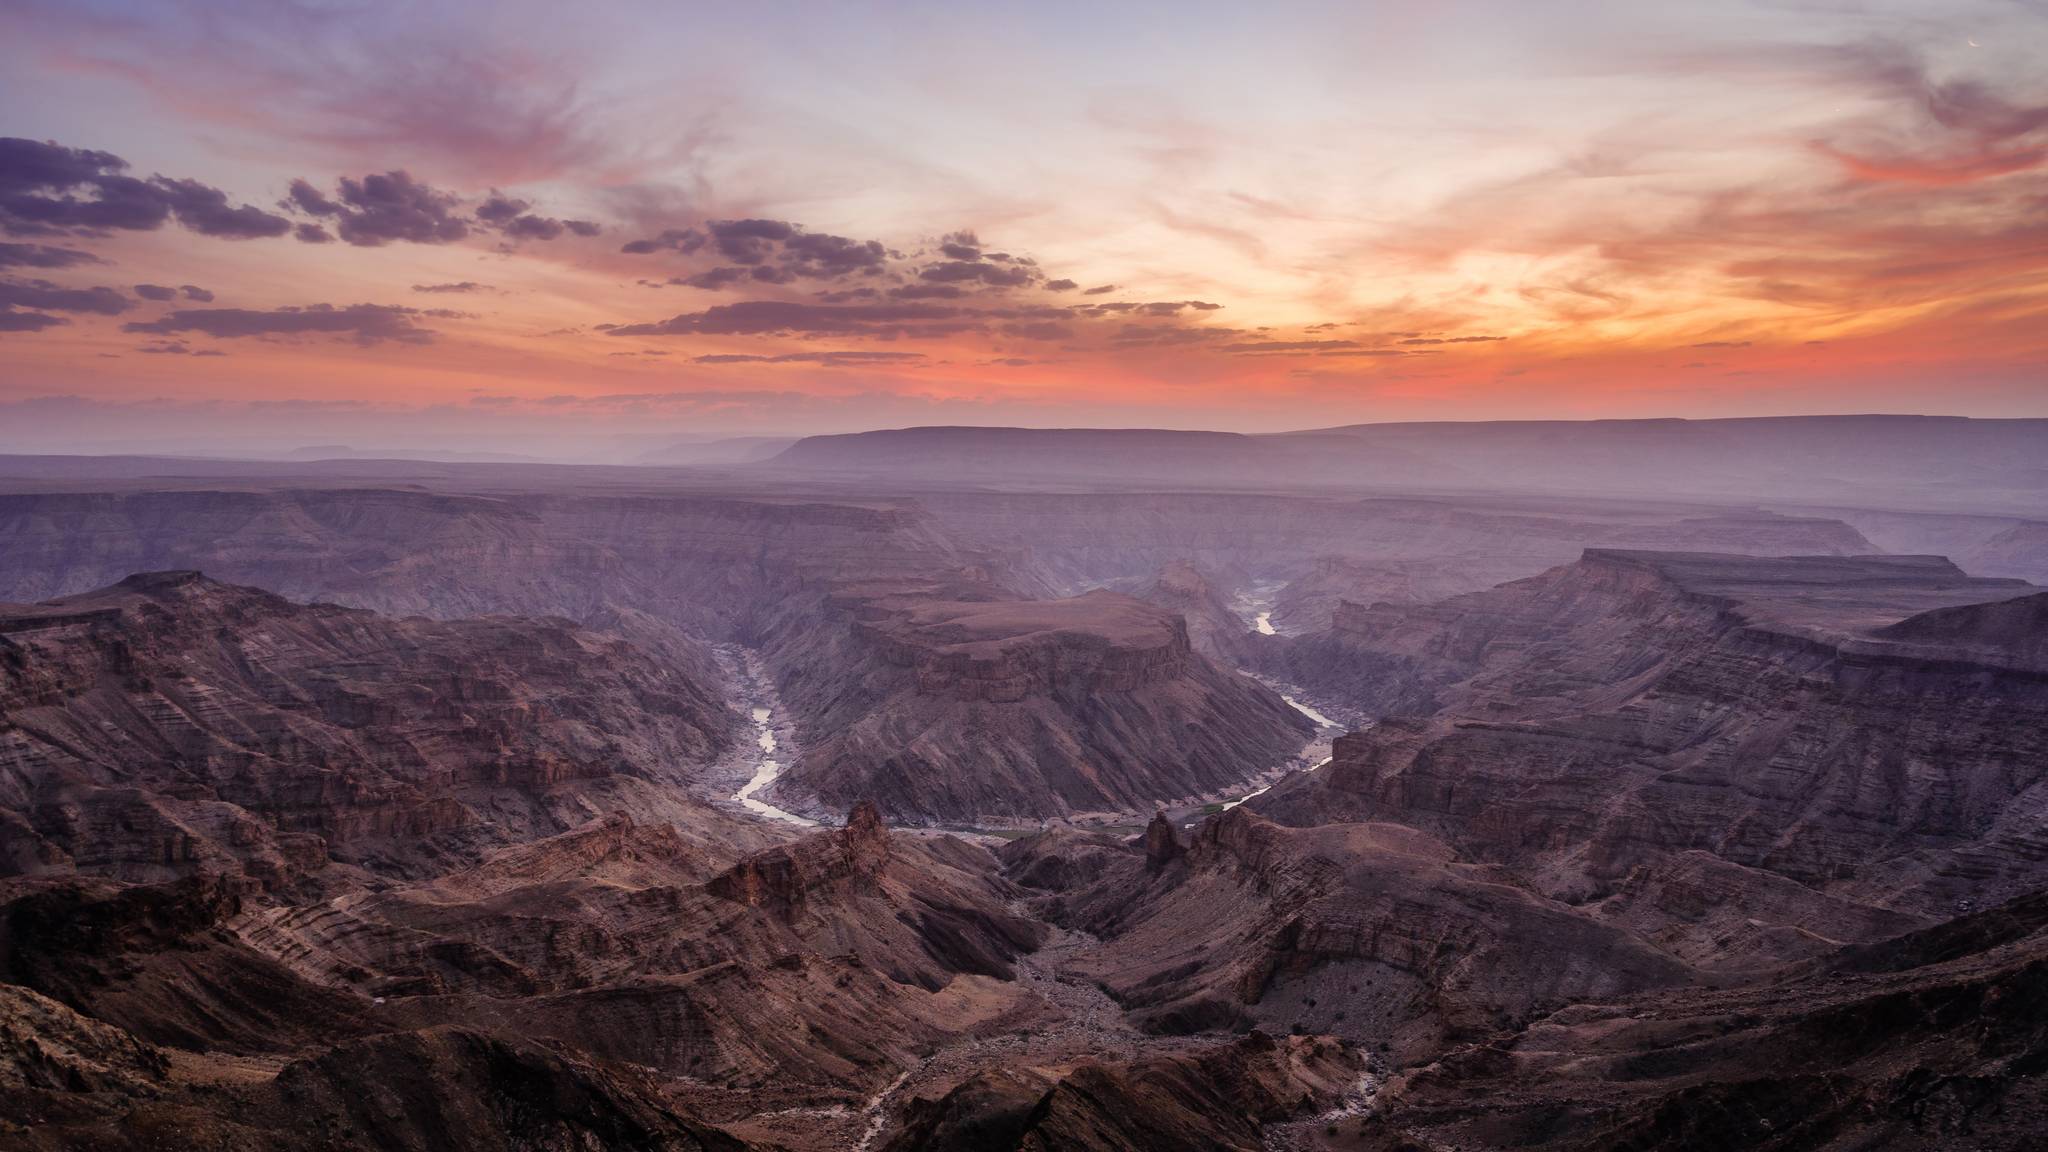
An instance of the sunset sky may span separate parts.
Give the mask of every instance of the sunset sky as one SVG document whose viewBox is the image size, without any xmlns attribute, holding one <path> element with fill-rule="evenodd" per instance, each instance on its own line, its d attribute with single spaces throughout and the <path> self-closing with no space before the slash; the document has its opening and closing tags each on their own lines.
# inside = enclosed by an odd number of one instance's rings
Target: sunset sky
<svg viewBox="0 0 2048 1152">
<path fill-rule="evenodd" d="M 1125 425 L 1271 430 L 1382 420 L 1886 412 L 2048 416 L 2048 5 L 2035 0 L 1737 3 L 978 4 L 146 2 L 0 0 L 0 435 L 0 450 L 282 450 L 305 444 L 486 449 L 599 459 L 678 439 L 932 424 Z"/>
</svg>

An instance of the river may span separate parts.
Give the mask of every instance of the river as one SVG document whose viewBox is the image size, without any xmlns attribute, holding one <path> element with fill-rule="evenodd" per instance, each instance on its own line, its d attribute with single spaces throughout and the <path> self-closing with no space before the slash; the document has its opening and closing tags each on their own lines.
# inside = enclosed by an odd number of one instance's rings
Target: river
<svg viewBox="0 0 2048 1152">
<path fill-rule="evenodd" d="M 755 797 L 777 779 L 782 768 L 775 722 L 775 709 L 780 703 L 773 683 L 755 652 L 735 647 L 720 651 L 740 695 L 738 703 L 748 711 L 756 732 L 753 750 L 746 754 L 751 759 L 752 773 L 746 782 L 730 798 L 757 816 L 807 827 L 816 827 L 818 822 L 782 809 Z"/>
<path fill-rule="evenodd" d="M 1231 605 L 1233 611 L 1246 620 L 1255 631 L 1263 635 L 1277 635 L 1277 631 L 1271 621 L 1277 594 L 1284 585 L 1283 581 L 1255 581 L 1236 594 Z"/>
<path fill-rule="evenodd" d="M 1244 670 L 1239 671 L 1259 680 L 1280 695 L 1283 701 L 1317 725 L 1317 732 L 1298 756 L 1296 771 L 1314 772 L 1330 762 L 1331 740 L 1348 727 L 1299 697 L 1299 689 Z M 1278 591 L 1284 586 L 1284 581 L 1260 580 L 1251 583 L 1235 596 L 1232 607 L 1260 635 L 1278 635 L 1271 620 Z M 1224 803 L 1221 810 L 1228 811 L 1267 792 L 1285 776 L 1285 774 Z M 1358 717 L 1358 726 L 1368 726 L 1370 722 Z"/>
</svg>

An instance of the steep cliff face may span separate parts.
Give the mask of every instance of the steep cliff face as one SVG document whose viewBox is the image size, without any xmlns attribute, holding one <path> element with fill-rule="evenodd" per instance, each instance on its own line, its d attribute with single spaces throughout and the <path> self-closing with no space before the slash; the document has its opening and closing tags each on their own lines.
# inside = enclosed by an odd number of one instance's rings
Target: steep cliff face
<svg viewBox="0 0 2048 1152">
<path fill-rule="evenodd" d="M 844 828 L 836 833 L 810 836 L 800 841 L 751 854 L 710 880 L 707 888 L 712 894 L 755 908 L 768 907 L 793 920 L 803 915 L 814 891 L 874 887 L 891 860 L 890 842 L 876 806 L 865 800 L 854 807 Z"/>
<path fill-rule="evenodd" d="M 1184 621 L 1177 615 L 1120 594 L 1099 591 L 1059 601 L 965 600 L 921 590 L 867 588 L 846 591 L 808 608 L 795 605 L 771 633 L 767 653 L 782 673 L 781 692 L 804 728 L 804 751 L 788 776 L 795 786 L 835 804 L 871 795 L 893 819 L 918 821 L 1027 820 L 1076 812 L 1147 810 L 1157 801 L 1201 795 L 1228 786 L 1292 757 L 1313 728 L 1274 694 L 1253 680 L 1223 671 L 1192 649 Z"/>
<path fill-rule="evenodd" d="M 2018 577 L 2039 583 L 2048 581 L 2048 521 L 2026 520 L 2012 525 L 1963 551 L 1958 558 L 1969 570 L 1989 575 Z"/>
<path fill-rule="evenodd" d="M 1567 708 L 1584 695 L 1649 675 L 1689 636 L 1718 628 L 1724 606 L 1712 596 L 1692 592 L 1659 569 L 1636 562 L 1629 553 L 1588 552 L 1581 562 L 1494 589 L 1428 604 L 1339 604 L 1330 629 L 1269 645 L 1263 651 L 1272 670 L 1375 715 L 1429 713 L 1443 706 L 1443 692 L 1492 671 L 1520 677 L 1500 694 L 1520 709 Z"/>
<path fill-rule="evenodd" d="M 1204 821 L 1184 853 L 1170 848 L 1171 827 L 1149 829 L 1142 849 L 1048 898 L 1050 916 L 1103 938 L 1106 946 L 1083 967 L 1142 1022 L 1172 1033 L 1229 1027 L 1240 1021 L 1389 1043 L 1407 1059 L 1524 1016 L 1539 1005 L 1687 984 L 1694 976 L 1689 967 L 1626 933 L 1509 885 L 1486 867 L 1459 862 L 1451 847 L 1412 829 L 1386 824 L 1287 829 L 1238 808 Z M 1057 875 L 1041 861 L 1074 850 L 1064 838 L 1035 838 L 1012 846 L 1004 855 L 1014 877 Z"/>
<path fill-rule="evenodd" d="M 1176 561 L 1163 567 L 1152 581 L 1138 583 L 1131 589 L 1134 596 L 1179 614 L 1186 623 L 1194 649 L 1228 669 L 1250 665 L 1255 646 L 1251 625 L 1230 606 L 1214 580 L 1197 566 L 1186 561 Z"/>
<path fill-rule="evenodd" d="M 344 900 L 249 909 L 233 925 L 243 940 L 313 983 L 377 997 L 408 1026 L 509 1026 L 601 1056 L 734 1087 L 778 1086 L 829 1094 L 873 1091 L 935 1044 L 983 1018 L 960 1007 L 979 998 L 988 1013 L 1019 1006 L 1026 992 L 1009 981 L 1013 960 L 1043 940 L 1044 926 L 1007 911 L 1008 893 L 988 852 L 950 839 L 922 840 L 887 832 L 872 806 L 862 806 L 844 825 L 732 858 L 679 851 L 673 829 L 618 819 L 499 853 L 474 870 Z"/>
<path fill-rule="evenodd" d="M 391 1033 L 353 1041 L 285 1065 L 274 1077 L 255 1077 L 229 1066 L 207 1072 L 217 1079 L 197 1084 L 168 1072 L 174 1061 L 162 1050 L 18 989 L 0 985 L 0 1082 L 10 1089 L 0 1101 L 0 1120 L 10 1144 L 41 1149 L 100 1150 L 174 1146 L 274 1150 L 305 1148 L 423 1152 L 595 1147 L 662 1152 L 746 1152 L 750 1145 L 683 1113 L 644 1071 L 577 1058 L 516 1038 L 457 1028 Z"/>
<path fill-rule="evenodd" d="M 942 1152 L 969 1148 L 991 1152 L 1169 1152 L 1197 1148 L 1228 1152 L 1261 1152 L 1269 1146 L 1261 1124 L 1292 1119 L 1339 1103 L 1359 1076 L 1364 1063 L 1360 1053 L 1322 1038 L 1278 1038 L 1258 1034 L 1204 1050 L 1125 1061 L 1088 1061 L 1063 1069 L 1000 1068 L 981 1073 L 938 1098 L 913 1100 L 903 1129 L 886 1147 L 885 1152 Z"/>
<path fill-rule="evenodd" d="M 1342 1148 L 1446 1147 L 1616 1151 L 1646 1148 L 2031 1148 L 2048 1120 L 2048 900 L 2036 896 L 1883 944 L 1843 950 L 1784 979 L 1738 989 L 1649 995 L 1561 1009 L 1392 1079 L 1378 1097 L 1373 1116 L 1341 1125 Z"/>
<path fill-rule="evenodd" d="M 2033 590 L 2022 581 L 1970 577 L 1940 556 L 1762 557 L 1597 549 L 1539 576 L 1430 604 L 1340 604 L 1328 630 L 1269 645 L 1263 653 L 1274 668 L 1379 714 L 1428 713 L 1464 700 L 1479 701 L 1496 716 L 1504 707 L 1524 716 L 1583 706 L 1605 692 L 1625 692 L 1674 657 L 1689 657 L 1722 636 L 1740 632 L 1761 643 L 1832 645 L 1868 641 L 1871 630 L 1917 612 L 2019 597 Z"/>
<path fill-rule="evenodd" d="M 1491 561 L 1469 556 L 1451 565 L 1438 558 L 1372 558 L 1349 555 L 1317 556 L 1302 573 L 1280 588 L 1274 598 L 1272 621 L 1277 628 L 1288 634 L 1311 633 L 1331 628 L 1340 607 L 1347 603 L 1364 604 L 1382 603 L 1417 604 L 1478 591 L 1531 575 L 1527 561 L 1517 557 Z"/>
<path fill-rule="evenodd" d="M 10 830 L 4 867 L 13 872 L 84 871 L 144 882 L 204 871 L 245 872 L 263 884 L 295 884 L 333 860 L 406 875 L 497 844 L 558 832 L 610 806 L 678 812 L 695 807 L 676 789 L 656 785 L 713 758 L 729 743 L 735 721 L 717 691 L 628 643 L 558 621 L 393 619 L 329 605 L 302 605 L 186 572 L 138 575 L 99 592 L 0 611 L 0 818 Z"/>
<path fill-rule="evenodd" d="M 919 694 L 952 700 L 1010 702 L 1062 692 L 1075 696 L 1133 691 L 1182 679 L 1190 673 L 1194 657 L 1184 619 L 1148 609 L 1133 599 L 1099 591 L 1066 601 L 870 602 L 853 622 L 856 639 L 872 647 L 883 661 L 912 673 Z"/>
<path fill-rule="evenodd" d="M 252 1056 L 293 1052 L 305 1046 L 359 1035 L 369 1029 L 363 1000 L 305 981 L 285 965 L 245 945 L 226 926 L 245 909 L 244 897 L 230 878 L 208 876 L 160 886 L 126 887 L 104 880 L 0 881 L 0 988 L 25 988 L 150 1044 L 192 1051 Z"/>
<path fill-rule="evenodd" d="M 1342 641 L 1321 638 L 1320 667 L 1364 669 L 1356 682 L 1397 686 L 1381 699 L 1427 699 L 1443 707 L 1431 720 L 1392 722 L 1339 739 L 1331 766 L 1253 801 L 1258 810 L 1297 825 L 1337 819 L 1392 819 L 1432 830 L 1474 857 L 1509 865 L 1541 890 L 1577 902 L 1614 896 L 1631 875 L 1675 867 L 1673 854 L 1696 851 L 1803 886 L 1816 902 L 1836 899 L 1914 917 L 1934 915 L 1961 899 L 2003 898 L 2039 882 L 2045 852 L 2035 820 L 2048 804 L 2048 682 L 2020 656 L 2034 641 L 2009 639 L 1988 658 L 1981 637 L 1997 621 L 2033 619 L 2027 585 L 1969 578 L 1939 558 L 1773 559 L 1590 553 L 1580 564 L 1493 591 L 1416 610 L 1382 606 L 1353 613 Z M 1707 930 L 1678 901 L 1660 927 L 1678 935 Z M 1653 931 L 1643 904 L 1624 901 L 1631 924 Z M 1784 910 L 1778 930 L 1791 933 L 1807 914 Z"/>
<path fill-rule="evenodd" d="M 2048 671 L 2048 592 L 1996 602 L 1931 610 L 1874 630 L 1873 635 L 1937 661 L 1961 655 L 1988 664 L 2009 666 L 2016 670 Z"/>
<path fill-rule="evenodd" d="M 230 582 L 253 584 L 296 600 L 325 600 L 383 611 L 449 618 L 494 613 L 565 616 L 581 621 L 613 609 L 635 609 L 713 638 L 742 634 L 775 599 L 828 579 L 900 575 L 960 563 L 927 521 L 901 503 L 678 495 L 545 494 L 529 490 L 485 495 L 386 489 L 308 487 L 274 489 L 0 494 L 0 600 L 37 600 L 102 587 L 136 571 L 193 567 Z"/>
</svg>

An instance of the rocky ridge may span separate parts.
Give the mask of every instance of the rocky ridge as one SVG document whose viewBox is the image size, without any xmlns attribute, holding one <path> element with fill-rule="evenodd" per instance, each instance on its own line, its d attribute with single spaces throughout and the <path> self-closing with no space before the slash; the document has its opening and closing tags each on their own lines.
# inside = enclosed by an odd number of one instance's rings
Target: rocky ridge
<svg viewBox="0 0 2048 1152">
<path fill-rule="evenodd" d="M 273 886 L 315 882 L 328 864 L 417 875 L 480 850 L 569 828 L 609 808 L 687 814 L 696 806 L 664 781 L 715 758 L 735 733 L 717 686 L 698 683 L 628 642 L 557 621 L 393 619 L 330 605 L 303 605 L 187 572 L 136 575 L 106 590 L 32 606 L 0 606 L 0 818 L 11 831 L 3 867 L 15 872 L 83 871 L 144 882 L 227 869 Z"/>
<path fill-rule="evenodd" d="M 2039 738 L 2048 695 L 2038 674 L 2008 652 L 1986 660 L 1979 644 L 1954 639 L 1983 631 L 1982 620 L 2029 612 L 2029 585 L 1967 577 L 1937 557 L 1755 559 L 1590 551 L 1580 564 L 1460 600 L 1409 609 L 1388 605 L 1359 610 L 1343 635 L 1310 638 L 1299 658 L 1386 704 L 1436 708 L 1427 718 L 1395 718 L 1339 739 L 1327 769 L 1277 787 L 1250 806 L 1290 824 L 1389 819 L 1433 832 L 1470 857 L 1507 867 L 1538 892 L 1591 908 L 1683 952 L 1715 953 L 1724 965 L 1784 959 L 1939 916 L 1963 899 L 2010 898 L 2039 883 L 2044 854 L 2032 817 L 2048 799 L 2048 749 Z M 1741 894 L 1772 914 L 1728 923 L 1699 912 Z"/>
<path fill-rule="evenodd" d="M 1178 615 L 1120 594 L 1100 590 L 1065 600 L 1023 601 L 979 589 L 985 599 L 963 599 L 958 585 L 913 590 L 887 586 L 840 590 L 810 606 L 791 604 L 765 647 L 781 674 L 780 695 L 800 720 L 804 748 L 776 802 L 787 807 L 808 793 L 831 805 L 871 795 L 893 819 L 933 823 L 1004 824 L 1079 813 L 1143 811 L 1158 802 L 1216 793 L 1293 757 L 1314 727 L 1263 684 L 1225 671 L 1193 650 L 1185 621 Z"/>
</svg>

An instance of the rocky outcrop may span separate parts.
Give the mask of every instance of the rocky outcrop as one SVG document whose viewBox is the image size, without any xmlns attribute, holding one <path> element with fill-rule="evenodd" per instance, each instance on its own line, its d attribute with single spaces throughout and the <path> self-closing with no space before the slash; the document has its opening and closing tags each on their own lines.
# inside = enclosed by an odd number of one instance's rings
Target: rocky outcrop
<svg viewBox="0 0 2048 1152">
<path fill-rule="evenodd" d="M 1879 945 L 1848 949 L 1789 979 L 1737 989 L 1642 997 L 1562 1009 L 1393 1079 L 1379 1095 L 1373 1117 L 1341 1123 L 1338 1134 L 1360 1148 L 1442 1147 L 1617 1151 L 1642 1148 L 2029 1148 L 2048 1119 L 2048 937 L 2048 900 L 2039 895 Z"/>
<path fill-rule="evenodd" d="M 1428 713 L 1443 707 L 1442 692 L 1482 674 L 1492 664 L 1533 669 L 1546 679 L 1517 684 L 1517 699 L 1523 705 L 1642 674 L 1664 656 L 1670 642 L 1654 644 L 1636 633 L 1649 628 L 1667 632 L 1714 627 L 1723 607 L 1711 598 L 1692 595 L 1658 570 L 1627 559 L 1628 553 L 1588 552 L 1582 562 L 1495 589 L 1428 604 L 1338 604 L 1329 630 L 1292 639 L 1268 649 L 1276 672 L 1374 715 Z"/>
<path fill-rule="evenodd" d="M 1477 592 L 1536 574 L 1557 563 L 1568 562 L 1581 548 L 1674 550 L 1751 555 L 1860 555 L 1878 550 L 1858 532 L 1840 520 L 1735 510 L 1706 515 L 1682 515 L 1660 520 L 1643 514 L 1620 519 L 1516 518 L 1501 513 L 1489 524 L 1445 510 L 1443 532 L 1388 546 L 1377 541 L 1354 553 L 1320 556 L 1277 594 L 1272 620 L 1289 633 L 1310 633 L 1333 627 L 1343 605 L 1423 604 Z"/>
<path fill-rule="evenodd" d="M 952 700 L 1015 703 L 1035 695 L 1123 693 L 1186 678 L 1193 656 L 1184 618 L 1148 609 L 1134 599 L 1097 591 L 1070 600 L 950 602 L 901 599 L 860 604 L 853 626 L 857 640 L 873 647 L 883 661 L 912 673 L 918 694 Z"/>
<path fill-rule="evenodd" d="M 203 1147 L 268 1150 L 316 1147 L 339 1152 L 595 1148 L 664 1152 L 744 1152 L 751 1146 L 683 1113 L 644 1071 L 563 1054 L 523 1040 L 456 1028 L 390 1033 L 348 1042 L 287 1064 L 273 1078 L 188 1059 L 180 1076 L 167 1075 L 163 1054 L 115 1029 L 68 1014 L 59 1006 L 0 985 L 0 1085 L 0 1138 L 11 1146 L 80 1150 Z M 8 1046 L 17 1023 L 36 1030 L 22 1050 Z"/>
<path fill-rule="evenodd" d="M 2019 577 L 2038 583 L 2048 583 L 2048 521 L 2034 519 L 2017 522 L 1956 554 L 1959 561 L 1971 571 L 1990 575 Z"/>
<path fill-rule="evenodd" d="M 2029 585 L 1968 577 L 1940 558 L 1739 558 L 1593 551 L 1577 565 L 1488 592 L 1410 611 L 1386 605 L 1359 612 L 1343 660 L 1442 706 L 1432 719 L 1391 722 L 1338 739 L 1330 766 L 1252 801 L 1253 808 L 1293 824 L 1390 819 L 1435 831 L 1467 854 L 1511 868 L 1539 891 L 1576 903 L 1615 896 L 1638 869 L 1668 867 L 1674 854 L 1695 851 L 1802 886 L 1812 898 L 1804 912 L 1783 904 L 1771 923 L 1786 946 L 1810 923 L 1865 924 L 1848 937 L 1808 939 L 1808 951 L 1867 936 L 1884 916 L 1843 917 L 1823 906 L 1837 899 L 1910 918 L 1940 915 L 1961 899 L 2003 898 L 2036 885 L 2047 857 L 2032 818 L 2048 801 L 2048 682 L 2025 665 L 2023 637 L 1987 655 L 1988 622 L 2031 619 Z M 1650 932 L 1708 931 L 1681 913 L 1654 929 L 1631 902 L 1631 922 Z"/>
<path fill-rule="evenodd" d="M 1189 561 L 1178 560 L 1163 567 L 1154 581 L 1134 587 L 1134 596 L 1177 613 L 1185 620 L 1193 649 L 1226 667 L 1241 667 L 1251 664 L 1254 646 L 1251 625 L 1231 607 L 1211 577 Z"/>
<path fill-rule="evenodd" d="M 473 870 L 342 900 L 248 910 L 233 925 L 242 939 L 310 981 L 377 998 L 409 1025 L 508 1026 L 598 1055 L 728 1085 L 779 1084 L 818 1093 L 872 1092 L 926 1048 L 975 1023 L 957 1004 L 978 998 L 1000 1008 L 1024 997 L 1009 981 L 1016 957 L 1040 944 L 1044 927 L 1007 909 L 1009 893 L 987 851 L 947 838 L 922 839 L 889 833 L 871 805 L 862 805 L 842 828 L 823 830 L 707 868 L 665 828 L 619 821 L 499 852 Z"/>
<path fill-rule="evenodd" d="M 1402 1057 L 1417 1058 L 1525 1015 L 1543 1004 L 1684 985 L 1695 979 L 1691 968 L 1640 940 L 1508 884 L 1486 867 L 1460 863 L 1448 845 L 1397 825 L 1330 825 L 1309 829 L 1284 829 L 1239 807 L 1203 822 L 1183 856 L 1154 868 L 1151 837 L 1093 880 L 1060 892 L 1049 906 L 1057 922 L 1103 937 L 1104 948 L 1079 967 L 1149 1027 L 1177 1034 L 1243 1025 L 1331 1034 L 1370 1044 L 1388 1043 Z M 1016 843 L 1004 855 L 1013 878 L 1045 873 L 1040 859 L 1071 847 L 1049 838 Z"/>
<path fill-rule="evenodd" d="M 1973 661 L 2025 670 L 2048 672 L 2048 592 L 1995 602 L 1931 610 L 1874 630 L 1873 636 L 1917 650 L 1933 661 L 1953 659 L 1959 655 Z"/>
<path fill-rule="evenodd" d="M 359 1146 L 407 1150 L 594 1147 L 669 1152 L 742 1152 L 746 1145 L 711 1126 L 688 1119 L 663 1097 L 657 1081 L 637 1070 L 566 1056 L 526 1042 L 455 1027 L 377 1036 L 349 1043 L 285 1067 L 259 1102 L 258 1117 L 291 1130 L 324 1127 Z"/>
<path fill-rule="evenodd" d="M 833 885 L 874 885 L 891 859 L 890 841 L 876 806 L 864 800 L 852 809 L 842 830 L 818 834 L 787 844 L 749 855 L 710 881 L 707 887 L 714 895 L 755 908 L 768 907 L 792 918 L 801 914 L 812 890 Z"/>
<path fill-rule="evenodd" d="M 1162 813 L 1156 813 L 1147 825 L 1143 837 L 1143 848 L 1147 871 L 1156 873 L 1182 856 L 1185 850 L 1180 843 L 1172 822 Z"/>
<path fill-rule="evenodd" d="M 969 585 L 909 588 L 886 585 L 843 589 L 811 605 L 791 604 L 768 637 L 767 654 L 780 672 L 780 695 L 797 715 L 803 750 L 781 787 L 788 806 L 811 794 L 834 806 L 870 796 L 895 820 L 923 823 L 1028 821 L 1080 812 L 1147 810 L 1159 802 L 1213 793 L 1291 758 L 1314 731 L 1307 720 L 1259 682 L 1223 671 L 1191 649 L 1185 624 L 1179 616 L 1127 596 L 1101 590 L 1061 601 L 1022 601 Z"/>
<path fill-rule="evenodd" d="M 660 782 L 717 757 L 736 722 L 713 684 L 701 684 L 625 641 L 561 622 L 497 618 L 452 622 L 390 618 L 330 605 L 303 605 L 187 572 L 139 574 L 101 592 L 0 611 L 0 811 L 11 834 L 0 867 L 31 874 L 77 870 L 144 882 L 203 872 L 241 872 L 268 886 L 306 882 L 332 860 L 406 874 L 485 847 L 561 831 L 608 807 L 682 813 L 694 807 Z"/>
<path fill-rule="evenodd" d="M 119 1028 L 88 1018 L 33 990 L 13 984 L 0 984 L 0 1092 L 17 1101 L 32 1093 L 109 1094 L 142 1098 L 156 1096 L 167 1079 L 168 1060 L 162 1051 Z"/>
<path fill-rule="evenodd" d="M 1238 1041 L 1187 1054 L 1165 1055 L 1129 1062 L 1087 1062 L 1064 1072 L 996 1069 L 977 1075 L 936 1100 L 914 1100 L 908 1108 L 903 1130 L 886 1145 L 886 1152 L 939 1152 L 960 1149 L 1018 1152 L 1059 1149 L 1074 1152 L 1173 1152 L 1196 1148 L 1233 1152 L 1261 1152 L 1268 1147 L 1261 1124 L 1309 1115 L 1338 1103 L 1364 1068 L 1361 1053 L 1323 1038 L 1276 1039 L 1256 1032 Z"/>
<path fill-rule="evenodd" d="M 226 878 L 216 877 L 148 887 L 123 887 L 104 881 L 44 882 L 0 890 L 0 983 L 24 987 L 153 1044 L 189 1050 L 248 1054 L 290 1052 L 309 1042 L 360 1033 L 364 1006 L 355 999 L 301 979 L 287 967 L 249 947 L 225 927 L 241 911 L 243 898 Z"/>
</svg>

